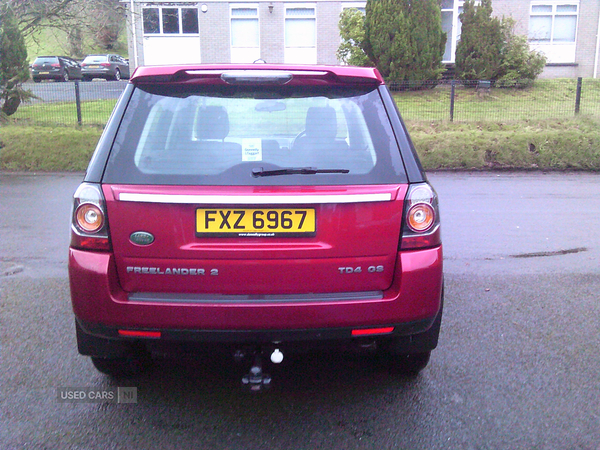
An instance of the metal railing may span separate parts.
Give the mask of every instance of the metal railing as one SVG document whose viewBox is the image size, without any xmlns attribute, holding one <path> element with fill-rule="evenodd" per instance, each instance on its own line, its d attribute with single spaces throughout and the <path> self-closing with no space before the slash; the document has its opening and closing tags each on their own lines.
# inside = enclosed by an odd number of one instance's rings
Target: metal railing
<svg viewBox="0 0 600 450">
<path fill-rule="evenodd" d="M 16 113 L 9 117 L 10 121 L 17 124 L 49 126 L 57 126 L 88 125 L 101 127 L 105 125 L 118 99 L 126 85 L 128 81 L 112 81 L 97 80 L 89 82 L 56 82 L 26 83 L 24 87 L 34 95 L 32 99 L 21 104 Z"/>
<path fill-rule="evenodd" d="M 569 118 L 580 114 L 600 117 L 600 79 L 575 79 L 537 80 L 532 84 L 517 83 L 511 88 L 488 82 L 476 82 L 469 86 L 459 81 L 427 82 L 419 83 L 420 90 L 406 90 L 405 86 L 389 85 L 404 119 L 408 121 L 503 122 Z M 101 127 L 105 125 L 116 102 L 127 82 L 97 80 L 92 82 L 56 82 L 30 83 L 25 85 L 36 97 L 20 106 L 17 112 L 9 118 L 12 123 L 30 125 L 53 126 L 89 125 Z"/>
<path fill-rule="evenodd" d="M 511 86 L 503 86 L 488 82 L 476 82 L 469 85 L 455 80 L 440 83 L 430 82 L 418 90 L 396 90 L 392 87 L 393 94 L 404 119 L 410 121 L 498 122 L 511 122 L 520 121 L 570 118 L 580 114 L 600 117 L 600 79 L 577 79 L 536 80 L 532 83 L 516 83 Z"/>
</svg>

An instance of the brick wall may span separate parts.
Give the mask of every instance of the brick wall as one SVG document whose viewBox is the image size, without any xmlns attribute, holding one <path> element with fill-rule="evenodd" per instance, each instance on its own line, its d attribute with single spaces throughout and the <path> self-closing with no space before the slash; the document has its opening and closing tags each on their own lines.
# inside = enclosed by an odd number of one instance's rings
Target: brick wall
<svg viewBox="0 0 600 450">
<path fill-rule="evenodd" d="M 340 64 L 336 56 L 336 52 L 340 44 L 340 40 L 338 24 L 341 11 L 341 2 L 322 2 L 317 4 L 317 60 L 318 64 Z"/>
<path fill-rule="evenodd" d="M 272 2 L 273 7 L 270 13 L 269 8 L 271 2 L 262 2 L 259 7 L 260 38 L 261 58 L 268 63 L 284 63 L 284 2 Z"/>
<path fill-rule="evenodd" d="M 199 19 L 201 46 L 201 55 L 203 63 L 228 63 L 231 61 L 230 48 L 230 20 L 229 3 L 223 2 L 211 2 L 206 4 L 208 8 L 206 12 L 199 12 Z"/>
<path fill-rule="evenodd" d="M 578 22 L 576 57 L 576 61 L 578 64 L 577 76 L 588 77 L 592 77 L 594 70 L 594 62 L 596 49 L 597 37 L 598 19 L 600 10 L 600 6 L 598 0 L 581 0 Z"/>
</svg>

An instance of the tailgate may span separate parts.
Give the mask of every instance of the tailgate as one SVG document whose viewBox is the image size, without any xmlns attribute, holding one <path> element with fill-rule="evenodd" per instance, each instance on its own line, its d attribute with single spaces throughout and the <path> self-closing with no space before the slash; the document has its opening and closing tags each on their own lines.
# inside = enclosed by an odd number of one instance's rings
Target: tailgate
<svg viewBox="0 0 600 450">
<path fill-rule="evenodd" d="M 400 236 L 403 205 L 407 184 L 368 186 L 329 186 L 215 187 L 104 185 L 110 234 L 121 285 L 128 292 L 163 292 L 197 294 L 248 295 L 275 295 L 379 291 L 387 289 L 392 283 Z"/>
</svg>

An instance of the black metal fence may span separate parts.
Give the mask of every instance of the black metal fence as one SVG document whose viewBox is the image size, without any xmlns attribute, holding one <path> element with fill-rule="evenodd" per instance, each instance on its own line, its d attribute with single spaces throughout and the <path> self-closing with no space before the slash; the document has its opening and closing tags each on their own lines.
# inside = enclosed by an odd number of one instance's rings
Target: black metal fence
<svg viewBox="0 0 600 450">
<path fill-rule="evenodd" d="M 505 122 L 569 118 L 580 114 L 600 117 L 600 79 L 577 79 L 536 80 L 532 83 L 517 82 L 503 85 L 486 82 L 472 82 L 468 84 L 453 80 L 441 83 L 426 83 L 418 90 L 402 90 L 402 87 L 392 86 L 394 97 L 405 120 L 412 121 Z"/>
<path fill-rule="evenodd" d="M 27 83 L 24 87 L 34 95 L 32 99 L 22 103 L 16 113 L 8 119 L 14 123 L 28 125 L 55 126 L 86 125 L 101 126 L 105 125 L 118 99 L 126 85 L 128 81 L 110 81 L 98 80 L 89 82 L 55 82 Z"/>
<path fill-rule="evenodd" d="M 536 80 L 533 84 L 517 83 L 511 86 L 502 86 L 487 82 L 478 82 L 467 85 L 459 81 L 425 82 L 411 86 L 420 88 L 409 90 L 406 86 L 390 85 L 392 92 L 405 121 L 506 122 L 569 118 L 579 114 L 600 117 L 600 79 L 580 79 Z M 10 121 L 17 124 L 46 125 L 86 125 L 103 126 L 108 118 L 127 82 L 97 80 L 93 82 L 41 83 L 31 83 L 26 86 L 35 96 L 32 100 L 22 104 L 15 115 L 10 117 Z"/>
</svg>

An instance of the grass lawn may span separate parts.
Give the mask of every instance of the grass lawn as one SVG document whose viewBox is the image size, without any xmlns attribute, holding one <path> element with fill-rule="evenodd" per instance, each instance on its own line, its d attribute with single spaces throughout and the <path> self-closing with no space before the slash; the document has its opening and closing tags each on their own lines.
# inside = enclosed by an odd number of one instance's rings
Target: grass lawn
<svg viewBox="0 0 600 450">
<path fill-rule="evenodd" d="M 23 126 L 30 125 L 55 127 L 53 126 L 78 125 L 77 110 L 75 102 L 46 102 L 44 103 L 24 103 L 9 120 L 15 125 Z M 82 124 L 87 125 L 91 125 L 103 127 L 106 123 L 116 103 L 116 100 L 96 100 L 94 101 L 85 101 L 81 103 L 81 108 Z"/>
<path fill-rule="evenodd" d="M 494 88 L 488 93 L 479 92 L 475 89 L 470 89 L 457 85 L 455 89 L 454 110 L 454 122 L 510 122 L 526 120 L 538 120 L 572 118 L 575 114 L 577 79 L 557 79 L 555 80 L 537 80 L 533 87 L 521 89 L 511 89 Z M 393 95 L 405 120 L 426 121 L 450 121 L 451 85 L 442 83 L 433 89 L 413 92 L 398 92 Z M 583 79 L 580 104 L 580 114 L 600 115 L 600 79 Z"/>
</svg>

